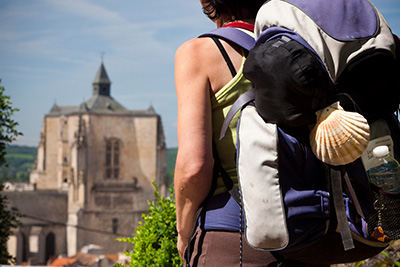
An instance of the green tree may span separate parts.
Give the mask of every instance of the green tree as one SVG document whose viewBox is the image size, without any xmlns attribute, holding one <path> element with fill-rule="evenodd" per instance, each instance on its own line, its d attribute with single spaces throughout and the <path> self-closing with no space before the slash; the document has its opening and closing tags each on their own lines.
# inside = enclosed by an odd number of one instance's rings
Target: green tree
<svg viewBox="0 0 400 267">
<path fill-rule="evenodd" d="M 9 96 L 4 95 L 4 87 L 0 86 L 0 134 L 0 166 L 6 165 L 5 154 L 6 156 L 6 148 L 11 142 L 15 140 L 18 135 L 23 135 L 15 129 L 18 123 L 13 120 L 12 116 L 14 112 L 19 111 L 11 106 L 12 103 Z M 14 258 L 8 253 L 7 246 L 7 242 L 14 228 L 18 225 L 19 221 L 18 219 L 19 215 L 7 209 L 7 199 L 5 195 L 1 193 L 4 189 L 4 185 L 0 183 L 0 252 L 0 264 L 8 264 L 14 262 Z"/>
<path fill-rule="evenodd" d="M 5 95 L 4 92 L 5 90 L 3 86 L 0 86 L 0 144 L 0 166 L 7 164 L 5 158 L 6 152 L 6 148 L 11 142 L 15 140 L 17 136 L 22 135 L 22 133 L 17 131 L 15 127 L 19 124 L 12 119 L 13 113 L 19 110 L 11 106 L 12 103 L 9 96 Z M 1 84 L 1 79 L 0 82 Z"/>
<path fill-rule="evenodd" d="M 157 186 L 153 183 L 155 187 L 154 196 L 155 194 L 155 201 L 149 202 L 148 201 L 149 207 L 146 213 L 142 215 L 143 222 L 139 222 L 140 225 L 136 228 L 134 237 L 130 238 L 118 239 L 121 241 L 128 242 L 133 244 L 133 250 L 129 252 L 125 252 L 126 255 L 130 256 L 130 266 L 142 267 L 182 266 L 183 264 L 176 247 L 177 237 L 175 207 L 175 202 L 172 189 L 170 191 L 171 195 L 166 198 L 160 196 Z"/>
<path fill-rule="evenodd" d="M 0 184 L 0 226 L 1 224 L 0 231 L 0 264 L 10 264 L 15 262 L 15 260 L 8 252 L 7 247 L 7 243 L 9 236 L 13 234 L 13 228 L 16 228 L 20 222 L 19 221 L 19 214 L 12 211 L 7 208 L 8 203 L 7 198 L 4 194 L 1 194 L 4 188 L 4 184 Z"/>
</svg>

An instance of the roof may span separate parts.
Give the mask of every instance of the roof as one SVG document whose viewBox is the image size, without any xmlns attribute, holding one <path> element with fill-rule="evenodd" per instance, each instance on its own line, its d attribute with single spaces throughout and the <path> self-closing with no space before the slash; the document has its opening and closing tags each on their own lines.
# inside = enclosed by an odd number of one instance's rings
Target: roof
<svg viewBox="0 0 400 267">
<path fill-rule="evenodd" d="M 67 216 L 68 212 L 67 208 L 68 198 L 67 193 L 55 191 L 44 191 L 39 191 L 8 192 L 4 191 L 0 193 L 6 195 L 11 209 L 16 211 L 23 215 L 20 219 L 24 225 L 44 225 L 65 224 L 67 221 Z"/>
<path fill-rule="evenodd" d="M 112 112 L 123 112 L 128 111 L 128 110 L 112 98 L 113 97 L 98 95 L 93 95 L 92 97 L 82 104 L 86 105 L 87 110 L 93 111 Z"/>
<path fill-rule="evenodd" d="M 102 62 L 101 65 L 97 72 L 93 82 L 93 84 L 111 84 L 110 80 L 109 79 L 104 66 Z"/>
<path fill-rule="evenodd" d="M 79 112 L 80 108 L 79 106 L 59 106 L 55 103 L 54 103 L 51 109 L 49 114 L 67 114 Z"/>
<path fill-rule="evenodd" d="M 88 113 L 97 114 L 122 115 L 134 115 L 138 116 L 143 115 L 156 115 L 155 111 L 151 104 L 147 110 L 129 110 L 127 109 L 112 97 L 111 97 L 109 88 L 111 83 L 106 72 L 106 71 L 104 66 L 102 62 L 93 81 L 93 95 L 87 100 L 82 103 L 78 106 L 60 106 L 55 103 L 54 104 L 47 115 L 48 116 L 58 116 L 63 115 L 84 114 Z M 99 90 L 98 85 L 106 87 L 106 89 L 104 92 Z"/>
<path fill-rule="evenodd" d="M 70 265 L 76 262 L 78 260 L 75 258 L 66 258 L 58 257 L 60 258 L 56 258 L 50 265 L 51 266 L 65 266 Z"/>
<path fill-rule="evenodd" d="M 112 266 L 117 262 L 119 261 L 119 255 L 117 254 L 111 254 L 99 255 L 87 253 L 78 252 L 75 256 L 68 258 L 59 257 L 54 260 L 50 265 L 51 266 L 69 266 L 73 264 L 79 266 L 99 266 L 98 262 L 102 260 L 106 260 L 108 262 L 107 266 Z"/>
<path fill-rule="evenodd" d="M 111 97 L 105 97 L 100 95 L 98 96 L 93 96 L 89 99 L 78 106 L 53 106 L 49 113 L 45 116 L 60 116 L 62 115 L 69 116 L 67 115 L 85 114 L 125 115 L 138 116 L 153 116 L 157 114 L 151 105 L 148 109 L 142 110 L 129 110 L 124 107 Z"/>
</svg>

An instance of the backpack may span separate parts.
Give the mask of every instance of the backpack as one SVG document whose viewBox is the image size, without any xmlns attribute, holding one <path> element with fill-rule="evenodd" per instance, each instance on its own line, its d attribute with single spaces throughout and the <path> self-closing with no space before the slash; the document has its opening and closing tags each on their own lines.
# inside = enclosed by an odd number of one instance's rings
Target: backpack
<svg viewBox="0 0 400 267">
<path fill-rule="evenodd" d="M 379 12 L 370 2 L 365 0 L 345 1 L 270 0 L 265 3 L 257 15 L 255 32 L 258 37 L 255 47 L 251 49 L 244 66 L 244 74 L 254 84 L 254 88 L 240 97 L 227 115 L 221 134 L 222 139 L 233 115 L 241 110 L 237 130 L 238 134 L 236 158 L 240 192 L 238 201 L 243 207 L 246 224 L 245 234 L 247 242 L 255 248 L 274 251 L 280 256 L 311 264 L 352 262 L 373 256 L 385 248 L 391 240 L 400 239 L 400 194 L 388 194 L 369 183 L 364 165 L 373 147 L 382 144 L 388 145 L 394 157 L 400 160 L 400 125 L 397 117 L 393 113 L 398 110 L 400 101 L 399 60 L 399 43 Z M 316 113 L 325 109 L 340 110 L 340 114 L 359 120 L 366 126 L 363 144 L 353 146 L 357 151 L 348 151 L 351 157 L 331 162 L 316 151 L 310 133 L 318 118 Z M 338 120 L 341 127 L 346 120 Z"/>
</svg>

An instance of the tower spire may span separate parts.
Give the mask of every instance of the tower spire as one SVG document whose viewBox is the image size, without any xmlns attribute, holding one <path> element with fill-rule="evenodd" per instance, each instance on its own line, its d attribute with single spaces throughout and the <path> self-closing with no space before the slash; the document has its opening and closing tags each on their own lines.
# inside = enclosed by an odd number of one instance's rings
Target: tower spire
<svg viewBox="0 0 400 267">
<path fill-rule="evenodd" d="M 98 70 L 93 82 L 93 95 L 99 95 L 106 96 L 110 96 L 110 89 L 111 83 L 106 72 L 103 62 L 102 62 L 99 69 Z"/>
</svg>

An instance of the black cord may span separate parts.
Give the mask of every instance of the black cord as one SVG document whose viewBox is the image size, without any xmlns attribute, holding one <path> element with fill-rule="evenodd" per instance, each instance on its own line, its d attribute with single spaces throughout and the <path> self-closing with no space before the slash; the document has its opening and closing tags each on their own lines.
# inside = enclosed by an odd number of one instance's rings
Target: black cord
<svg viewBox="0 0 400 267">
<path fill-rule="evenodd" d="M 133 236 L 133 232 L 132 234 L 119 233 L 115 233 L 108 231 L 97 229 L 87 227 L 83 226 L 70 224 L 63 222 L 59 222 L 31 215 L 23 214 L 22 213 L 22 217 L 30 218 L 33 219 L 49 223 L 55 225 L 62 225 L 68 227 L 74 227 L 81 230 L 94 232 L 111 235 L 129 236 Z"/>
<path fill-rule="evenodd" d="M 243 233 L 242 229 L 243 225 L 242 226 L 243 215 L 242 200 L 242 196 L 241 191 L 239 191 L 240 199 L 240 204 L 239 202 L 240 210 L 240 214 L 239 218 L 240 222 L 240 228 L 239 232 L 240 236 L 240 267 L 242 267 L 243 248 L 243 242 L 242 233 Z"/>
</svg>

